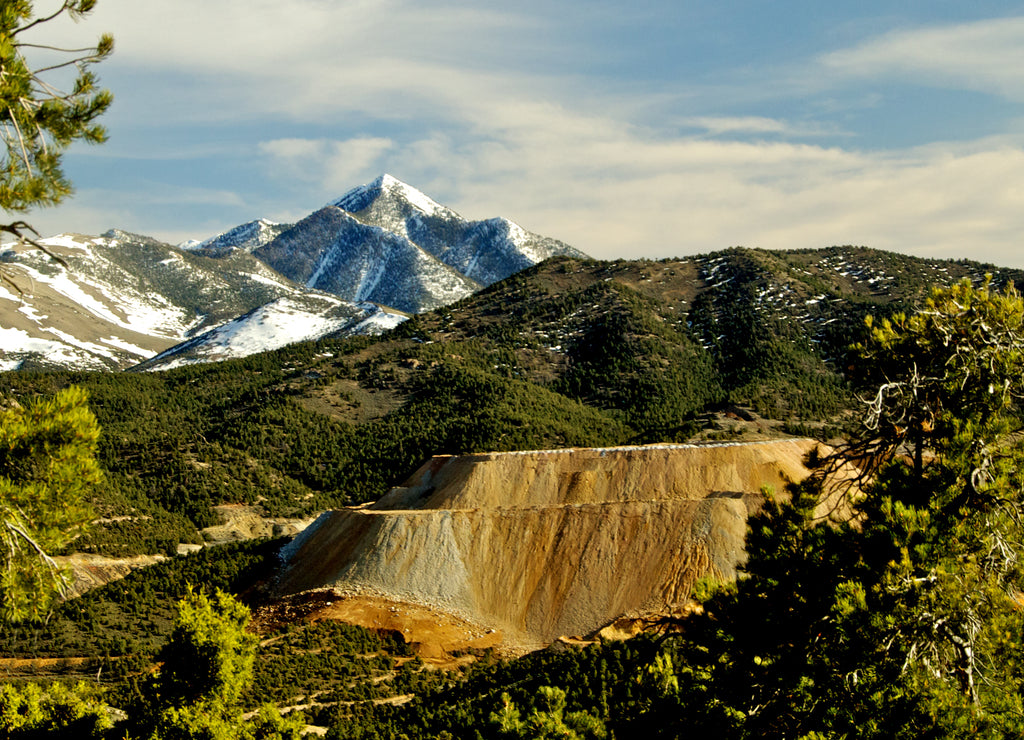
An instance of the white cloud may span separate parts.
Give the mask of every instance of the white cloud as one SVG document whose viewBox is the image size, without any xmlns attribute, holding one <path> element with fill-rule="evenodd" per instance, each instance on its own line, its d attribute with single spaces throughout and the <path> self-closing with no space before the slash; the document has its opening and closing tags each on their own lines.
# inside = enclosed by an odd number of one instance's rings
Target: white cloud
<svg viewBox="0 0 1024 740">
<path fill-rule="evenodd" d="M 1015 101 L 1024 100 L 1024 17 L 1008 17 L 944 26 L 893 32 L 868 41 L 858 46 L 826 55 L 820 60 L 828 68 L 843 75 L 878 78 L 903 77 L 941 86 L 953 86 L 963 89 L 994 93 Z"/>
<path fill-rule="evenodd" d="M 391 139 L 380 137 L 360 137 L 341 141 L 332 141 L 325 139 L 278 139 L 259 143 L 259 153 L 267 157 L 269 170 L 274 177 L 286 176 L 297 179 L 315 182 L 322 191 L 329 194 L 339 190 L 351 188 L 362 173 L 378 170 L 384 155 L 395 146 Z"/>
<path fill-rule="evenodd" d="M 704 130 L 711 136 L 720 136 L 734 134 L 768 134 L 789 137 L 810 137 L 833 136 L 840 132 L 830 128 L 826 128 L 819 124 L 810 125 L 796 124 L 780 119 L 758 116 L 695 116 L 682 118 L 679 122 L 681 127 Z"/>
<path fill-rule="evenodd" d="M 198 70 L 269 70 L 283 60 L 293 62 L 304 57 L 314 60 L 328 56 L 337 61 L 354 61 L 372 51 L 372 57 L 411 53 L 423 59 L 453 58 L 458 51 L 495 52 L 492 35 L 535 26 L 527 16 L 504 10 L 488 10 L 482 4 L 426 3 L 409 0 L 291 0 L 286 4 L 269 0 L 147 0 L 103 0 L 88 20 L 88 26 L 111 30 L 120 43 L 119 54 L 130 63 Z"/>
<path fill-rule="evenodd" d="M 284 4 L 267 0 L 102 0 L 86 22 L 60 31 L 80 41 L 107 29 L 115 35 L 116 52 L 99 70 L 102 80 L 118 80 L 113 118 L 125 115 L 157 125 L 263 120 L 326 123 L 357 117 L 391 121 L 452 120 L 465 107 L 480 107 L 510 91 L 552 98 L 571 85 L 550 72 L 557 64 L 544 65 L 543 58 L 559 60 L 558 49 L 544 47 L 544 23 L 521 9 L 497 3 L 423 2 L 416 0 L 294 0 Z M 522 71 L 526 61 L 544 72 L 532 74 Z"/>
<path fill-rule="evenodd" d="M 260 142 L 258 147 L 261 154 L 268 155 L 286 166 L 295 168 L 301 172 L 305 169 L 308 163 L 320 157 L 325 149 L 332 144 L 322 139 L 311 139 L 289 138 Z"/>
<path fill-rule="evenodd" d="M 559 108 L 540 106 L 508 119 L 499 136 L 435 135 L 367 147 L 376 157 L 361 170 L 354 167 L 343 187 L 355 186 L 387 170 L 472 219 L 506 215 L 528 229 L 567 241 L 599 258 L 672 256 L 711 251 L 738 244 L 768 248 L 818 247 L 850 243 L 932 256 L 962 256 L 1024 267 L 1024 257 L 1016 246 L 1024 227 L 1024 149 L 1005 139 L 963 145 L 939 145 L 882 153 L 782 142 L 744 142 L 664 137 L 605 118 L 574 116 Z M 333 154 L 366 142 L 293 142 L 280 146 L 302 158 L 315 151 L 328 163 Z M 326 166 L 319 171 L 330 194 L 340 194 Z"/>
<path fill-rule="evenodd" d="M 472 59 L 476 67 L 503 54 L 501 45 L 493 43 L 494 37 L 530 27 L 533 21 L 510 12 L 408 0 L 292 0 L 286 4 L 264 0 L 220 0 L 214 4 L 204 0 L 103 0 L 88 21 L 88 27 L 113 31 L 117 45 L 116 55 L 107 63 L 183 71 L 196 76 L 235 77 L 266 81 L 271 87 L 279 80 L 305 81 L 312 85 L 342 77 L 353 77 L 351 70 L 379 60 L 406 59 L 429 68 L 443 62 L 451 64 Z"/>
<path fill-rule="evenodd" d="M 965 256 L 1024 266 L 1017 244 L 1024 227 L 1024 156 L 1020 144 L 1009 140 L 874 152 L 821 144 L 841 128 L 758 115 L 706 115 L 694 104 L 693 115 L 660 116 L 666 91 L 636 92 L 606 87 L 600 79 L 559 76 L 557 65 L 507 63 L 511 55 L 528 55 L 536 22 L 514 11 L 403 0 L 298 0 L 285 4 L 263 0 L 102 0 L 88 27 L 115 32 L 119 49 L 109 64 L 120 70 L 157 70 L 168 83 L 115 91 L 136 117 L 143 106 L 160 124 L 255 121 L 265 125 L 257 151 L 276 191 L 295 188 L 311 200 L 301 206 L 263 191 L 245 197 L 287 211 L 249 214 L 289 221 L 386 170 L 471 217 L 508 216 L 532 230 L 565 240 L 599 257 L 666 256 L 714 250 L 735 244 L 774 248 L 816 247 L 847 242 L 930 255 Z M 1024 18 L 1009 18 L 962 25 L 894 32 L 815 60 L 833 74 L 808 94 L 809 82 L 752 75 L 747 90 L 759 87 L 762 101 L 779 94 L 776 82 L 787 84 L 784 96 L 821 95 L 821 85 L 836 84 L 837 110 L 850 103 L 841 90 L 849 79 L 898 77 L 997 93 L 1013 100 L 1024 99 Z M 110 194 L 124 218 L 104 224 L 146 231 L 129 220 L 137 196 Z M 241 198 L 213 187 L 195 197 L 241 206 Z M 84 192 L 75 206 L 101 208 L 100 199 Z M 701 129 L 699 136 L 668 136 L 680 126 Z M 157 195 L 185 205 L 190 191 Z M 762 134 L 770 141 L 741 141 Z"/>
</svg>

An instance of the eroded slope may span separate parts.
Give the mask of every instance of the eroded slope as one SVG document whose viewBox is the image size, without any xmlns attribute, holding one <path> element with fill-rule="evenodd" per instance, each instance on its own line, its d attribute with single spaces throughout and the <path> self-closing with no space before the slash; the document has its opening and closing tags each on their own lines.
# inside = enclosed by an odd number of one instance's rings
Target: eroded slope
<svg viewBox="0 0 1024 740">
<path fill-rule="evenodd" d="M 621 616 L 662 612 L 683 605 L 699 577 L 733 578 L 741 560 L 747 513 L 760 506 L 764 486 L 780 490 L 788 480 L 802 480 L 808 473 L 801 460 L 816 443 L 809 440 L 780 441 L 710 446 L 672 445 L 483 454 L 432 458 L 405 484 L 370 506 L 329 511 L 286 549 L 287 563 L 279 583 L 280 596 L 321 588 L 336 588 L 340 598 L 354 599 L 363 594 L 441 609 L 486 629 L 501 630 L 508 644 L 539 645 L 563 635 L 589 634 Z"/>
</svg>

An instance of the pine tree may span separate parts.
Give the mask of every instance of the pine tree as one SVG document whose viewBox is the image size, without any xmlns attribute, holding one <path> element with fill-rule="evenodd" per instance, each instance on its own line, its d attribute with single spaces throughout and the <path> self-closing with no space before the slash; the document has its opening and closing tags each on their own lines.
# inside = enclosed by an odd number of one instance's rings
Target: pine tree
<svg viewBox="0 0 1024 740">
<path fill-rule="evenodd" d="M 771 501 L 749 524 L 745 577 L 706 600 L 704 614 L 687 623 L 686 665 L 679 675 L 681 710 L 701 731 L 723 737 L 794 738 L 1006 737 L 1024 735 L 1024 666 L 1018 654 L 1023 635 L 1021 549 L 1024 539 L 1024 448 L 1019 433 L 1019 401 L 1024 380 L 1024 302 L 1011 285 L 1003 293 L 963 283 L 935 292 L 920 310 L 880 324 L 857 350 L 860 387 L 867 391 L 864 431 L 844 453 L 855 454 L 867 473 L 849 493 L 853 516 L 846 523 L 823 522 L 814 515 L 826 479 L 845 457 L 826 458 L 817 476 L 793 490 L 789 501 Z"/>
<path fill-rule="evenodd" d="M 56 599 L 66 594 L 69 580 L 50 556 L 78 536 L 93 517 L 91 506 L 92 494 L 103 477 L 95 457 L 100 429 L 88 407 L 86 394 L 79 388 L 67 388 L 48 400 L 36 400 L 0 411 L 0 621 L 40 619 L 46 615 Z"/>
<path fill-rule="evenodd" d="M 47 43 L 39 35 L 45 25 L 65 15 L 76 21 L 88 15 L 95 7 L 97 0 L 63 0 L 59 7 L 45 15 L 37 16 L 31 0 L 4 0 L 0 5 L 0 161 L 0 209 L 10 213 L 20 213 L 37 206 L 56 205 L 71 193 L 72 188 L 62 169 L 62 153 L 76 140 L 99 144 L 106 139 L 106 131 L 96 120 L 110 107 L 112 94 L 100 88 L 92 66 L 112 54 L 113 38 L 104 34 L 94 46 L 83 49 L 65 49 Z M 43 247 L 28 236 L 36 231 L 22 219 L 0 225 L 0 232 L 6 232 L 45 251 Z M 0 270 L 0 278 L 19 290 Z"/>
<path fill-rule="evenodd" d="M 298 740 L 304 725 L 299 714 L 283 718 L 272 706 L 264 706 L 251 720 L 243 720 L 239 700 L 252 679 L 257 638 L 246 631 L 250 616 L 249 610 L 231 595 L 220 591 L 211 596 L 191 589 L 179 604 L 179 611 L 172 634 L 157 656 L 162 665 L 154 680 L 143 690 L 140 703 L 132 709 L 133 736 L 161 740 L 204 738 L 212 740 Z"/>
<path fill-rule="evenodd" d="M 521 738 L 529 738 L 533 740 L 544 740 L 556 738 L 565 738 L 569 740 L 583 740 L 590 738 L 597 740 L 607 737 L 606 729 L 601 721 L 589 713 L 582 711 L 566 713 L 566 692 L 559 687 L 541 686 L 538 691 L 540 708 L 533 709 L 525 720 L 521 718 L 520 712 L 507 694 L 502 694 L 502 708 L 491 716 L 491 723 L 496 725 L 502 737 Z"/>
<path fill-rule="evenodd" d="M 9 684 L 0 685 L 0 736 L 7 738 L 52 738 L 71 737 L 84 739 L 89 738 L 101 738 L 113 725 L 107 705 L 96 699 L 94 690 L 82 683 L 69 687 L 55 682 L 44 688 L 38 684 L 28 683 L 20 687 Z"/>
<path fill-rule="evenodd" d="M 158 657 L 162 665 L 159 676 L 158 693 L 162 702 L 172 706 L 181 706 L 203 702 L 222 710 L 229 710 L 236 706 L 252 674 L 257 639 L 245 631 L 250 617 L 248 609 L 229 594 L 218 591 L 211 597 L 191 589 L 179 605 L 179 612 L 172 634 Z"/>
</svg>

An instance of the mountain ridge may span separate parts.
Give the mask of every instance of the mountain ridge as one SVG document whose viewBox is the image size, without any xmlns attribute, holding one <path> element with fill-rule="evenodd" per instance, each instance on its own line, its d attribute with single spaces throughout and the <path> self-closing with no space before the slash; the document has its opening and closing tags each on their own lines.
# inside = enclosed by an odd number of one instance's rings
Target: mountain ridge
<svg viewBox="0 0 1024 740">
<path fill-rule="evenodd" d="M 679 260 L 603 262 L 565 257 L 547 260 L 450 305 L 411 317 L 381 337 L 324 338 L 220 362 L 172 368 L 165 373 L 0 373 L 0 394 L 49 394 L 71 382 L 85 387 L 104 431 L 102 453 L 112 487 L 103 513 L 110 520 L 143 512 L 152 519 L 126 521 L 97 534 L 93 546 L 103 548 L 137 530 L 132 542 L 150 542 L 147 532 L 169 528 L 180 543 L 210 524 L 211 504 L 256 502 L 274 515 L 302 514 L 378 498 L 434 455 L 654 443 L 768 439 L 789 434 L 833 439 L 858 408 L 845 377 L 852 361 L 848 346 L 864 333 L 864 315 L 884 318 L 924 300 L 931 286 L 992 274 L 996 286 L 1024 277 L 1021 272 L 968 262 L 926 260 L 856 247 L 778 252 L 738 248 Z"/>
<path fill-rule="evenodd" d="M 582 254 L 558 241 L 533 235 L 503 219 L 472 223 L 388 174 L 360 186 L 292 225 L 259 218 L 204 240 L 171 245 L 147 236 L 113 228 L 100 237 L 67 234 L 41 241 L 65 263 L 49 262 L 40 252 L 16 246 L 2 252 L 6 274 L 29 287 L 20 294 L 5 288 L 0 293 L 0 370 L 39 367 L 116 370 L 136 366 L 154 369 L 240 356 L 330 334 L 380 333 L 410 314 L 444 305 L 474 292 L 485 284 L 459 271 L 467 268 L 490 283 L 555 253 Z M 408 238 L 410 229 L 430 244 L 427 250 Z M 452 248 L 444 243 L 446 233 L 464 239 Z M 284 322 L 294 329 L 291 336 L 279 330 Z M 262 343 L 258 339 L 261 326 L 269 327 Z M 162 317 L 144 322 L 139 313 Z M 358 209 L 352 214 L 336 204 Z"/>
<path fill-rule="evenodd" d="M 559 241 L 533 234 L 506 219 L 498 218 L 471 222 L 386 173 L 369 184 L 355 188 L 307 217 L 253 253 L 286 276 L 309 287 L 323 289 L 357 300 L 370 300 L 416 314 L 446 304 L 552 256 L 587 257 L 583 253 Z M 341 273 L 331 267 L 358 262 L 356 269 Z M 392 274 L 412 277 L 389 279 Z"/>
</svg>

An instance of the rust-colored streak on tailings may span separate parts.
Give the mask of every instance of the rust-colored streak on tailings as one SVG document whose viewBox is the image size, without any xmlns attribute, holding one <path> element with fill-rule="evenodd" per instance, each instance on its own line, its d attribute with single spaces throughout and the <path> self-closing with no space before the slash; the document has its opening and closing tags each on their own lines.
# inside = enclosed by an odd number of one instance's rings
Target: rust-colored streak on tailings
<svg viewBox="0 0 1024 740">
<path fill-rule="evenodd" d="M 809 473 L 801 461 L 817 443 L 809 440 L 783 440 L 759 443 L 699 446 L 670 445 L 482 454 L 434 458 L 374 505 L 327 512 L 286 549 L 287 563 L 278 586 L 281 596 L 325 586 L 349 593 L 363 591 L 448 611 L 476 624 L 503 631 L 508 643 L 547 643 L 561 635 L 589 633 L 623 615 L 659 612 L 685 602 L 695 580 L 709 573 L 721 579 L 733 578 L 742 559 L 747 514 L 761 505 L 764 485 L 781 492 L 788 481 L 800 481 Z"/>
</svg>

